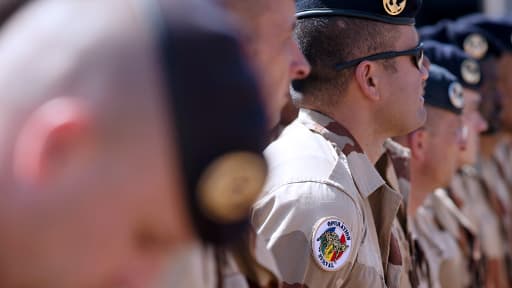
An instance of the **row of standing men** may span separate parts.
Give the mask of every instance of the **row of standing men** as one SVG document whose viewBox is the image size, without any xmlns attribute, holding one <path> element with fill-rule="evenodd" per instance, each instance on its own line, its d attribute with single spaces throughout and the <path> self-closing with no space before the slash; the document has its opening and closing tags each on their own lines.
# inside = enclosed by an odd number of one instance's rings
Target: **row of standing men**
<svg viewBox="0 0 512 288">
<path fill-rule="evenodd" d="M 510 19 L 491 19 L 478 14 L 416 30 L 414 19 L 421 7 L 421 0 L 381 1 L 264 0 L 162 1 L 114 0 L 109 1 L 13 0 L 1 7 L 0 54 L 0 86 L 2 91 L 1 170 L 2 200 L 0 204 L 0 252 L 0 287 L 147 287 L 155 277 L 155 265 L 172 252 L 159 287 L 508 287 L 511 282 L 512 188 L 511 146 L 508 129 L 512 130 L 512 88 L 512 25 Z"/>
<path fill-rule="evenodd" d="M 510 287 L 511 283 L 510 249 L 511 169 L 509 125 L 508 100 L 512 51 L 512 20 L 505 18 L 491 18 L 481 15 L 469 15 L 453 21 L 445 20 L 431 27 L 414 28 L 414 17 L 420 8 L 421 2 L 404 1 L 397 7 L 394 2 L 366 1 L 362 3 L 345 3 L 317 1 L 296 1 L 296 35 L 299 47 L 312 67 L 308 77 L 293 77 L 290 91 L 297 114 L 291 113 L 293 107 L 283 110 L 278 135 L 264 151 L 270 171 L 263 192 L 254 206 L 251 220 L 253 227 L 252 243 L 253 267 L 275 273 L 274 277 L 253 271 L 249 273 L 237 262 L 239 251 L 226 249 L 219 263 L 222 287 L 278 286 L 289 287 Z M 193 259 L 190 253 L 184 259 Z M 203 245 L 199 250 L 209 250 Z"/>
</svg>

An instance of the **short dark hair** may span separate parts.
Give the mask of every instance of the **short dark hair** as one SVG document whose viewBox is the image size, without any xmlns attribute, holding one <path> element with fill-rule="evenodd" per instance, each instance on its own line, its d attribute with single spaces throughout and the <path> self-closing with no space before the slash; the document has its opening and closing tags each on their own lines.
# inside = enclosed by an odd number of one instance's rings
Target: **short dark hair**
<svg viewBox="0 0 512 288">
<path fill-rule="evenodd" d="M 361 57 L 380 52 L 393 50 L 398 36 L 392 32 L 396 26 L 370 20 L 347 17 L 334 16 L 332 17 L 306 18 L 298 20 L 295 32 L 301 50 L 311 65 L 311 74 L 305 79 L 293 81 L 293 88 L 302 94 L 303 100 L 321 105 L 331 105 L 336 104 L 346 88 L 354 72 L 355 67 L 345 69 L 337 72 L 334 67 L 336 63 L 348 61 Z M 393 59 L 383 60 L 384 67 L 388 70 L 396 71 Z"/>
</svg>

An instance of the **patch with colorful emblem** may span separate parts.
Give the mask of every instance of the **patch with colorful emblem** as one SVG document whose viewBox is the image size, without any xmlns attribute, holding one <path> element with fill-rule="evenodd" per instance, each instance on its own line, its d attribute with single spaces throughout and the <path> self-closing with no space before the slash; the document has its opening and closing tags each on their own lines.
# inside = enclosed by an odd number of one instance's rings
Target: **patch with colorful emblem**
<svg viewBox="0 0 512 288">
<path fill-rule="evenodd" d="M 322 218 L 314 226 L 312 237 L 312 249 L 313 257 L 318 265 L 324 270 L 329 271 L 338 271 L 347 261 L 351 252 L 351 241 L 352 236 L 349 227 L 339 218 L 331 216 L 331 217 Z"/>
</svg>

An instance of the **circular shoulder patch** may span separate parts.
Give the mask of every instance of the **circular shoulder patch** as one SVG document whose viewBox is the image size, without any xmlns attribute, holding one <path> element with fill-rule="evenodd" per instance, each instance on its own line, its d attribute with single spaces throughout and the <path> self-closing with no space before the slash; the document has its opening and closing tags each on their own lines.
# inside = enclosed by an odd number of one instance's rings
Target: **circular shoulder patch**
<svg viewBox="0 0 512 288">
<path fill-rule="evenodd" d="M 351 252 L 351 232 L 348 227 L 344 224 L 342 220 L 333 216 L 320 219 L 314 226 L 312 236 L 312 255 L 318 265 L 325 271 L 338 271 L 348 259 Z"/>
</svg>

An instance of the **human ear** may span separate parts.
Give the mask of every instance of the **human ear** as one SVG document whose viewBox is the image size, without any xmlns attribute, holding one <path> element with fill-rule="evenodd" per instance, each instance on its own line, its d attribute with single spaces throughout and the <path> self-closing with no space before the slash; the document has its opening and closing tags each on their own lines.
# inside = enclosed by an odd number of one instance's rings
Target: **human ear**
<svg viewBox="0 0 512 288">
<path fill-rule="evenodd" d="M 378 87 L 380 81 L 377 67 L 374 62 L 368 61 L 363 61 L 356 67 L 355 74 L 355 78 L 362 92 L 366 97 L 372 101 L 377 101 L 380 99 L 380 95 Z"/>
<path fill-rule="evenodd" d="M 83 155 L 83 145 L 86 141 L 86 135 L 90 135 L 88 129 L 90 123 L 84 115 L 84 107 L 77 98 L 65 97 L 50 100 L 37 107 L 26 119 L 17 135 L 14 148 L 13 161 L 13 168 L 15 177 L 25 183 L 29 183 L 34 185 L 42 184 L 58 174 L 69 168 L 72 161 L 76 160 L 77 156 Z"/>
</svg>

